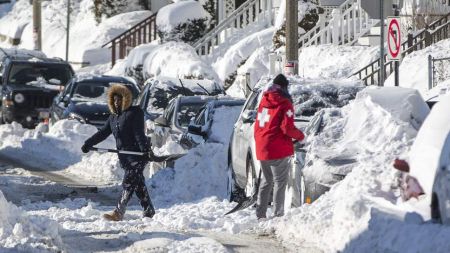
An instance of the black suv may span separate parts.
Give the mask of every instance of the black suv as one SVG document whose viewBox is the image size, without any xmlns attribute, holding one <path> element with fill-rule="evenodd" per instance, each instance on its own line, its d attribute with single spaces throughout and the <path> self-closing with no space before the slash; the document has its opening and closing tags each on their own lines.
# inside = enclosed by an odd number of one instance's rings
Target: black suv
<svg viewBox="0 0 450 253">
<path fill-rule="evenodd" d="M 74 74 L 74 71 L 68 63 L 60 59 L 37 57 L 31 55 L 27 56 L 21 55 L 8 55 L 2 59 L 0 66 L 0 82 L 1 86 L 0 91 L 1 102 L 0 119 L 0 123 L 10 123 L 13 121 L 20 123 L 25 127 L 35 127 L 39 122 L 49 118 L 49 109 L 55 96 L 62 90 Z"/>
</svg>

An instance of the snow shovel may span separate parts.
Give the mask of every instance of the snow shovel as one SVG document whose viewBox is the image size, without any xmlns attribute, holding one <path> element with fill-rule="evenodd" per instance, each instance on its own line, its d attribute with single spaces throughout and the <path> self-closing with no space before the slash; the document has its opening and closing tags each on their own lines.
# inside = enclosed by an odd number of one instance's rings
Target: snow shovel
<svg viewBox="0 0 450 253">
<path fill-rule="evenodd" d="M 142 156 L 146 156 L 149 154 L 144 152 L 128 151 L 122 150 L 110 149 L 93 147 L 89 149 L 93 151 L 104 152 L 108 152 L 122 154 L 133 155 Z M 175 155 L 158 156 L 152 155 L 150 158 L 150 160 L 156 162 L 160 162 L 178 159 L 179 158 L 185 155 L 183 154 L 173 154 Z"/>
<path fill-rule="evenodd" d="M 261 181 L 262 169 L 260 169 L 257 183 L 256 184 L 256 190 L 254 194 L 252 196 L 244 198 L 244 199 L 239 202 L 238 203 L 234 208 L 225 214 L 226 215 L 233 213 L 240 210 L 243 210 L 251 206 L 255 203 L 256 203 L 258 196 L 260 183 Z"/>
</svg>

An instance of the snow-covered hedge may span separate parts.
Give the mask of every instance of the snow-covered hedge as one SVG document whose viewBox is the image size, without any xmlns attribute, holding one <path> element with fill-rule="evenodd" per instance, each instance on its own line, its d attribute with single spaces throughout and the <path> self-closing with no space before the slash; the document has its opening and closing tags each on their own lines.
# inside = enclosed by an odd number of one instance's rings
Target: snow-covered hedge
<svg viewBox="0 0 450 253">
<path fill-rule="evenodd" d="M 205 34 L 211 18 L 209 14 L 198 1 L 188 0 L 171 4 L 160 9 L 157 16 L 156 22 L 159 36 L 163 42 L 170 41 L 180 41 L 188 43 L 193 43 Z"/>
</svg>

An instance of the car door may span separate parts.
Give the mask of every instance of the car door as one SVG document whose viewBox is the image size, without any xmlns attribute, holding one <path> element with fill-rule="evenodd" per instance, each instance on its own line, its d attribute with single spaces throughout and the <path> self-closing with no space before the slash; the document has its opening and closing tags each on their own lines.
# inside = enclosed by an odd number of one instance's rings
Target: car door
<svg viewBox="0 0 450 253">
<path fill-rule="evenodd" d="M 246 181 L 246 168 L 247 156 L 249 149 L 254 142 L 253 139 L 253 122 L 246 120 L 247 117 L 250 112 L 255 112 L 257 108 L 258 104 L 260 91 L 256 91 L 251 94 L 244 107 L 238 120 L 235 125 L 234 134 L 231 145 L 232 145 L 232 161 L 233 169 L 235 173 L 238 184 L 241 185 Z"/>
</svg>

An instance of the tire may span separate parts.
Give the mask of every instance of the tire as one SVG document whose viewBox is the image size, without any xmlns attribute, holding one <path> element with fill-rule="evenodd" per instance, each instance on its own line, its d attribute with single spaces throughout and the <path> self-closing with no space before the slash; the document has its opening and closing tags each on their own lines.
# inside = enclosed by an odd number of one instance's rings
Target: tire
<svg viewBox="0 0 450 253">
<path fill-rule="evenodd" d="M 251 197 L 256 191 L 256 174 L 253 161 L 250 157 L 247 162 L 247 170 L 246 168 L 247 174 L 247 180 L 246 185 L 244 190 L 245 192 L 245 196 L 247 197 Z"/>
<path fill-rule="evenodd" d="M 431 206 L 431 217 L 434 221 L 438 223 L 442 223 L 442 219 L 440 211 L 439 202 L 438 198 L 436 193 L 433 193 L 432 197 Z"/>
</svg>

